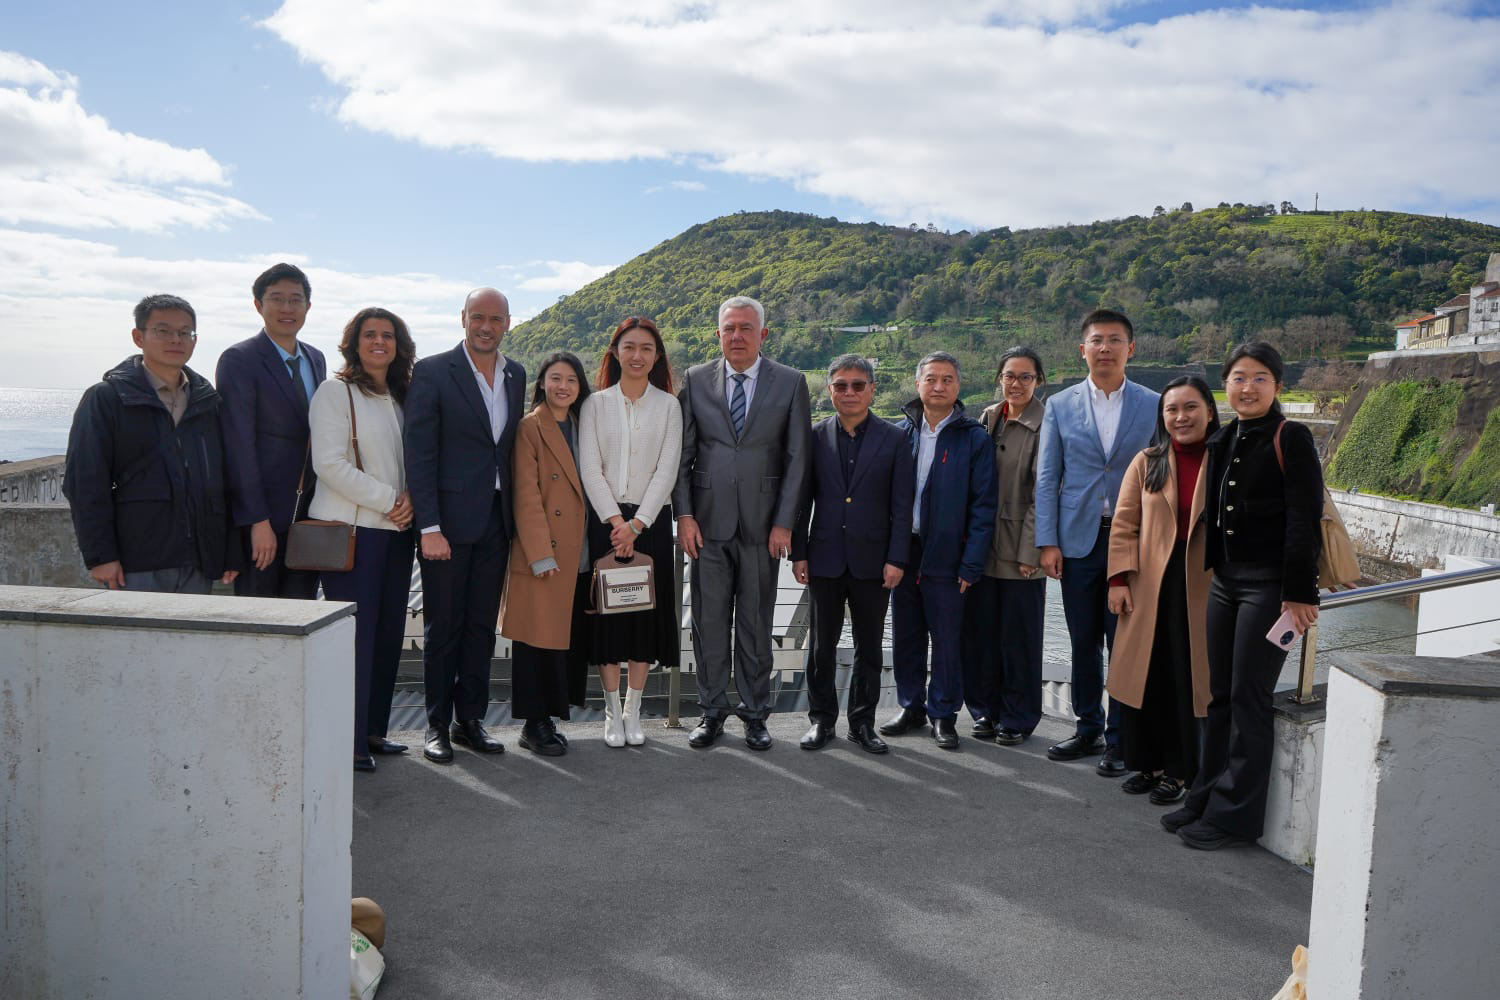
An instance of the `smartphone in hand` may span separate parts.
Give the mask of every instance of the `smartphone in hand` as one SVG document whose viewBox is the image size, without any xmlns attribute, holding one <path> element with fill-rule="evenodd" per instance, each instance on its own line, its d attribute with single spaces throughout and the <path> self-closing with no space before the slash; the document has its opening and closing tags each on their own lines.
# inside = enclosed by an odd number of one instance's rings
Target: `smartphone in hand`
<svg viewBox="0 0 1500 1000">
<path fill-rule="evenodd" d="M 1284 611 L 1272 626 L 1266 635 L 1266 640 L 1283 650 L 1289 650 L 1303 632 L 1295 624 L 1295 619 L 1291 611 Z"/>
</svg>

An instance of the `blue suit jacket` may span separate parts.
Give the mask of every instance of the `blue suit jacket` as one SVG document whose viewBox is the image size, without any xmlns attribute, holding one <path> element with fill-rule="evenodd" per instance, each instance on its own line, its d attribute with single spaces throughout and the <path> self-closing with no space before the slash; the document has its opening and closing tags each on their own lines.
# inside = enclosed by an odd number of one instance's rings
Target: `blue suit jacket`
<svg viewBox="0 0 1500 1000">
<path fill-rule="evenodd" d="M 896 426 L 871 413 L 847 489 L 839 457 L 837 434 L 843 433 L 837 416 L 828 417 L 812 428 L 810 457 L 812 486 L 811 498 L 799 515 L 793 537 L 792 559 L 808 561 L 811 575 L 836 578 L 847 571 L 853 578 L 881 580 L 886 562 L 905 568 L 910 546 L 912 505 L 915 485 L 914 465 L 903 434 Z"/>
<path fill-rule="evenodd" d="M 1148 445 L 1155 428 L 1159 394 L 1127 380 L 1119 425 L 1111 451 L 1106 455 L 1100 441 L 1086 380 L 1047 399 L 1040 436 L 1035 489 L 1035 545 L 1060 547 L 1066 558 L 1080 558 L 1089 554 L 1097 541 L 1105 497 L 1113 510 L 1125 471 L 1137 453 Z"/>
<path fill-rule="evenodd" d="M 504 498 L 504 526 L 507 538 L 514 535 L 512 455 L 515 438 L 521 418 L 526 376 L 521 364 L 508 358 L 502 373 L 507 406 L 507 420 L 498 442 L 492 440 L 489 415 L 462 343 L 452 350 L 416 362 L 404 409 L 404 456 L 408 490 L 412 503 L 416 529 L 437 525 L 450 544 L 473 544 L 483 535 L 493 503 L 497 473 Z"/>
<path fill-rule="evenodd" d="M 216 368 L 216 388 L 222 400 L 220 416 L 225 448 L 225 463 L 233 523 L 243 527 L 268 519 L 274 531 L 285 532 L 293 519 L 297 484 L 307 457 L 309 433 L 308 402 L 302 382 L 292 380 L 288 367 L 264 329 L 259 334 L 229 347 L 221 355 Z M 299 342 L 302 353 L 310 360 L 316 385 L 326 378 L 324 354 L 305 342 Z M 300 507 L 304 515 L 316 482 L 311 466 L 308 462 Z"/>
</svg>

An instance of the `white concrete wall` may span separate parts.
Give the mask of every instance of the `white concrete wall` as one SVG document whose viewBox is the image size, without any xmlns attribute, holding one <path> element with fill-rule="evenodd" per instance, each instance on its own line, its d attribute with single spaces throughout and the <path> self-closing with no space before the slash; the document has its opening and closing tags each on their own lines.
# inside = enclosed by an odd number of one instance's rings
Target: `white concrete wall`
<svg viewBox="0 0 1500 1000">
<path fill-rule="evenodd" d="M 1276 715 L 1272 765 L 1263 835 L 1259 845 L 1277 856 L 1303 866 L 1313 865 L 1317 843 L 1323 742 L 1325 723 L 1322 713 L 1315 710 L 1297 712 L 1297 706 L 1291 706 L 1292 712 L 1278 711 Z"/>
<path fill-rule="evenodd" d="M 1372 495 L 1330 491 L 1358 551 L 1390 561 L 1419 567 L 1436 568 L 1445 553 L 1482 558 L 1500 559 L 1500 517 L 1431 504 L 1397 500 Z"/>
<path fill-rule="evenodd" d="M 0 996 L 37 1000 L 92 998 L 334 998 L 347 995 L 352 801 L 351 767 L 354 621 L 343 604 L 73 590 L 0 587 L 0 773 L 4 782 L 0 835 L 4 872 Z"/>
<path fill-rule="evenodd" d="M 1415 650 L 1417 655 L 1453 657 L 1477 654 L 1500 648 L 1500 621 L 1488 621 L 1500 618 L 1500 580 L 1425 593 L 1419 597 L 1417 622 L 1418 634 Z M 1445 558 L 1442 572 L 1494 565 L 1497 560 L 1450 555 Z M 1440 570 L 1423 570 L 1423 576 L 1432 575 Z"/>
<path fill-rule="evenodd" d="M 1500 846 L 1494 836 L 1495 817 L 1500 816 L 1500 746 L 1492 737 L 1500 723 L 1500 701 L 1487 663 L 1469 667 L 1475 686 L 1489 685 L 1486 697 L 1375 686 L 1335 668 L 1331 676 L 1318 850 L 1311 917 L 1308 995 L 1319 1000 L 1390 1000 L 1495 996 L 1500 970 L 1495 929 L 1500 923 Z M 1432 678 L 1441 681 L 1449 670 L 1457 675 L 1469 661 L 1433 661 Z"/>
</svg>

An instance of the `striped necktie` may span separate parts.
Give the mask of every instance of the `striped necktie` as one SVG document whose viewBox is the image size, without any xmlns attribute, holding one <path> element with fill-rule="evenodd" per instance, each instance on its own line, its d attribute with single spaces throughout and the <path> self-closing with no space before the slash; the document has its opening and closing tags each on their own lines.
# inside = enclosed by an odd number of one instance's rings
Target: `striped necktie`
<svg viewBox="0 0 1500 1000">
<path fill-rule="evenodd" d="M 736 383 L 732 395 L 730 403 L 730 417 L 736 437 L 741 434 L 746 419 L 746 396 L 744 384 L 748 377 L 746 373 L 736 373 L 731 376 Z"/>
<path fill-rule="evenodd" d="M 302 377 L 301 368 L 302 359 L 300 353 L 285 360 L 288 367 L 291 377 L 297 388 L 304 399 L 309 398 L 307 392 L 305 383 Z"/>
</svg>

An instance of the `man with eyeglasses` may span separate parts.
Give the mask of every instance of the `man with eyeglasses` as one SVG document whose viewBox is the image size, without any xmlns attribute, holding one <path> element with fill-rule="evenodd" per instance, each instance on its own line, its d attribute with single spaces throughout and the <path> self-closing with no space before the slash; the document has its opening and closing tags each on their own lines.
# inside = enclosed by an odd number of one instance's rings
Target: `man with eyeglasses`
<svg viewBox="0 0 1500 1000">
<path fill-rule="evenodd" d="M 186 366 L 196 344 L 196 315 L 190 304 L 175 295 L 146 296 L 135 306 L 132 339 L 141 352 L 122 361 L 84 394 L 75 413 L 69 436 L 63 490 L 68 499 L 81 553 L 92 578 L 109 589 L 208 594 L 214 580 L 234 582 L 237 556 L 226 511 L 219 395 L 206 379 Z"/>
<path fill-rule="evenodd" d="M 1072 656 L 1071 679 L 1073 711 L 1077 717 L 1076 734 L 1047 749 L 1050 760 L 1071 761 L 1102 752 L 1097 774 L 1118 778 L 1126 772 L 1119 740 L 1116 703 L 1111 698 L 1107 714 L 1104 705 L 1104 648 L 1112 649 L 1116 618 L 1108 609 L 1107 561 L 1112 514 L 1125 471 L 1136 454 L 1149 444 L 1154 428 L 1159 394 L 1126 379 L 1126 364 L 1134 351 L 1133 326 L 1124 313 L 1097 308 L 1082 320 L 1080 352 L 1088 368 L 1088 378 L 1047 400 L 1040 433 L 1035 494 L 1035 539 L 1044 573 L 1060 581 Z"/>
<path fill-rule="evenodd" d="M 889 747 L 873 729 L 881 679 L 883 629 L 891 592 L 903 578 L 910 542 L 915 466 L 898 427 L 869 413 L 874 393 L 874 368 L 868 360 L 852 353 L 835 358 L 828 367 L 827 386 L 836 414 L 813 426 L 810 453 L 811 498 L 801 512 L 791 542 L 794 577 L 810 589 L 811 631 L 806 670 L 811 727 L 799 742 L 803 750 L 819 750 L 833 737 L 839 707 L 835 683 L 835 658 L 847 602 L 852 620 L 854 660 L 849 683 L 846 738 L 869 753 L 886 753 Z"/>
<path fill-rule="evenodd" d="M 310 398 L 327 373 L 323 353 L 298 339 L 310 305 L 310 283 L 300 267 L 280 262 L 256 277 L 252 287 L 254 306 L 264 322 L 259 334 L 229 347 L 219 358 L 215 382 L 224 401 L 223 417 L 232 515 L 242 534 L 244 571 L 236 582 L 236 593 L 248 596 L 313 599 L 319 578 L 316 572 L 291 570 L 284 565 L 288 526 L 305 514 L 316 484 L 308 453 Z"/>
</svg>

